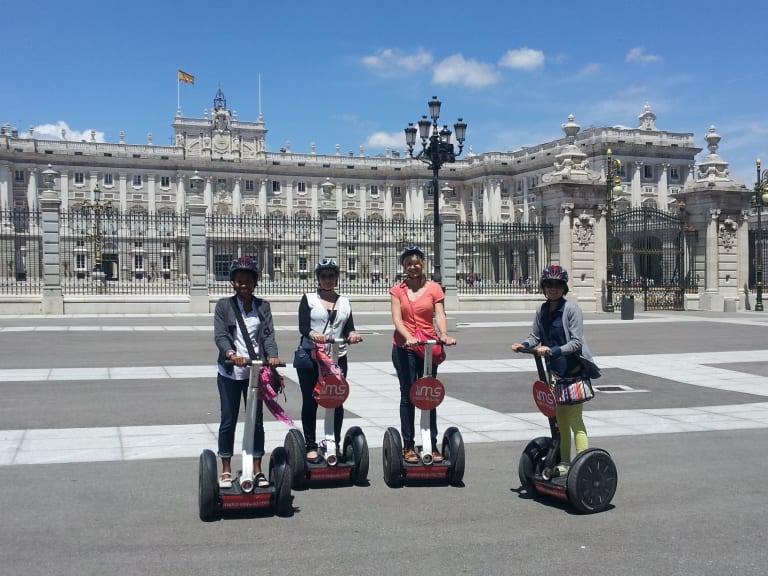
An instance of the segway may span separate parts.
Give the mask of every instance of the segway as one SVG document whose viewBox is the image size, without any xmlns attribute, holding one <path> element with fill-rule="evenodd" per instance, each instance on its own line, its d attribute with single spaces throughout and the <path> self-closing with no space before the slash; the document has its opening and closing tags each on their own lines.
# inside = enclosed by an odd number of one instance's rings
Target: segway
<svg viewBox="0 0 768 576">
<path fill-rule="evenodd" d="M 238 472 L 232 480 L 232 488 L 220 488 L 218 482 L 217 459 L 213 451 L 207 449 L 202 452 L 199 462 L 199 516 L 204 521 L 211 521 L 219 518 L 226 512 L 254 510 L 273 510 L 277 515 L 286 516 L 292 512 L 291 489 L 291 471 L 288 455 L 283 447 L 277 447 L 270 454 L 268 473 L 269 487 L 258 487 L 255 482 L 253 463 L 255 417 L 260 371 L 272 369 L 265 363 L 257 360 L 251 362 L 251 366 L 262 365 L 260 370 L 252 369 L 246 400 L 246 410 L 244 422 L 242 457 L 242 470 Z M 224 363 L 232 365 L 231 360 Z"/>
<path fill-rule="evenodd" d="M 549 420 L 551 437 L 538 437 L 529 442 L 519 459 L 518 473 L 522 487 L 532 496 L 545 495 L 569 502 L 574 508 L 583 513 L 601 512 L 607 508 L 614 496 L 617 485 L 617 469 L 609 453 L 600 448 L 590 448 L 581 452 L 572 460 L 569 470 L 565 476 L 560 476 L 556 467 L 560 459 L 560 433 L 556 417 L 556 400 L 551 388 L 548 384 L 542 358 L 532 349 L 522 348 L 519 352 L 532 354 L 535 358 L 539 379 L 533 384 L 533 397 L 538 408 Z"/>
<path fill-rule="evenodd" d="M 337 377 L 324 378 L 315 389 L 315 398 L 319 406 L 325 408 L 324 425 L 324 438 L 319 444 L 320 461 L 315 463 L 306 461 L 306 446 L 304 436 L 300 430 L 293 428 L 287 434 L 283 445 L 288 454 L 292 474 L 292 487 L 299 488 L 310 482 L 341 483 L 351 483 L 357 485 L 366 485 L 369 466 L 369 452 L 366 438 L 360 427 L 354 426 L 348 429 L 344 435 L 342 447 L 337 446 L 334 433 L 334 413 L 336 408 L 343 405 L 349 394 L 349 385 L 338 370 Z M 346 338 L 333 338 L 326 340 L 331 346 L 331 360 L 338 368 L 338 354 L 339 344 L 350 344 Z"/>
<path fill-rule="evenodd" d="M 429 421 L 430 411 L 441 404 L 445 396 L 445 388 L 441 381 L 432 376 L 432 346 L 441 342 L 435 340 L 417 341 L 417 345 L 425 345 L 424 376 L 413 383 L 410 390 L 410 400 L 420 411 L 420 425 L 422 444 L 419 454 L 419 462 L 411 463 L 405 461 L 403 453 L 403 444 L 399 431 L 391 426 L 385 432 L 383 442 L 383 471 L 385 483 L 391 487 L 397 487 L 408 481 L 427 482 L 446 482 L 452 486 L 462 485 L 465 463 L 464 441 L 457 427 L 449 427 L 444 433 L 442 440 L 442 448 L 443 462 L 433 462 L 431 437 Z"/>
</svg>

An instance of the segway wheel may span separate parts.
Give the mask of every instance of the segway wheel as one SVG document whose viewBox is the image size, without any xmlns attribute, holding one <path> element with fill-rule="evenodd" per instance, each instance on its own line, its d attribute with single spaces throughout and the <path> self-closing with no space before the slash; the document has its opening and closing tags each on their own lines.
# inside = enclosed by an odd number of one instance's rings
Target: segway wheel
<svg viewBox="0 0 768 576">
<path fill-rule="evenodd" d="M 199 515 L 202 521 L 210 521 L 218 519 L 220 514 L 219 495 L 219 489 L 217 475 L 217 463 L 215 454 L 210 450 L 204 450 L 201 454 L 199 461 Z"/>
<path fill-rule="evenodd" d="M 402 481 L 402 464 L 401 457 L 403 448 L 400 433 L 394 428 L 389 427 L 385 432 L 383 443 L 383 470 L 385 483 L 390 487 L 399 487 Z"/>
<path fill-rule="evenodd" d="M 307 476 L 306 461 L 306 447 L 303 435 L 299 430 L 291 428 L 287 434 L 284 441 L 284 447 L 287 452 L 292 475 L 291 484 L 294 489 L 301 488 Z"/>
<path fill-rule="evenodd" d="M 269 480 L 274 486 L 273 506 L 277 515 L 282 516 L 289 516 L 293 513 L 291 494 L 291 468 L 287 451 L 283 447 L 278 447 L 270 454 L 269 471 Z"/>
<path fill-rule="evenodd" d="M 549 437 L 537 437 L 528 444 L 520 456 L 518 470 L 520 483 L 522 487 L 528 494 L 535 495 L 536 489 L 533 480 L 534 475 L 541 473 L 546 456 L 552 444 L 552 439 Z"/>
<path fill-rule="evenodd" d="M 448 463 L 449 468 L 447 477 L 451 485 L 456 486 L 462 484 L 465 467 L 465 454 L 463 438 L 457 427 L 450 427 L 444 432 L 442 447 L 443 457 Z"/>
<path fill-rule="evenodd" d="M 351 476 L 352 482 L 357 485 L 365 485 L 367 482 L 367 478 L 369 467 L 369 452 L 366 438 L 360 427 L 354 426 L 349 429 L 345 436 L 343 454 L 347 460 L 352 459 L 353 465 Z"/>
<path fill-rule="evenodd" d="M 583 451 L 575 458 L 571 464 L 567 479 L 567 493 L 569 501 L 579 511 L 583 513 L 594 513 L 603 511 L 607 508 L 614 496 L 617 486 L 617 469 L 610 455 L 604 450 L 595 448 Z"/>
</svg>

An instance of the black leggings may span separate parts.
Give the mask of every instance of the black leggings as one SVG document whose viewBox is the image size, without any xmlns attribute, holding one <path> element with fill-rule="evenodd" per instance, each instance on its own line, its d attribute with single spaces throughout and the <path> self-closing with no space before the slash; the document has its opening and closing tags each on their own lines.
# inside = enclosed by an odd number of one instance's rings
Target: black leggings
<svg viewBox="0 0 768 576">
<path fill-rule="evenodd" d="M 424 359 L 412 350 L 406 348 L 393 345 L 392 352 L 392 361 L 397 373 L 401 391 L 400 406 L 401 431 L 404 447 L 413 448 L 415 444 L 415 431 L 414 427 L 415 407 L 410 400 L 410 389 L 414 382 L 424 374 Z M 423 447 L 424 451 L 437 449 L 437 422 L 436 409 L 431 409 L 430 414 L 430 431 L 432 447 Z M 433 376 L 437 376 L 437 366 L 433 364 Z"/>
<path fill-rule="evenodd" d="M 318 380 L 318 370 L 316 365 L 310 369 L 297 368 L 297 372 L 302 396 L 302 402 L 301 419 L 307 452 L 317 450 L 316 431 L 318 404 L 314 397 L 313 392 Z M 344 414 L 344 406 L 339 406 L 334 411 L 334 433 L 335 441 L 339 446 Z M 346 378 L 348 368 L 347 355 L 339 357 L 338 365 Z"/>
</svg>

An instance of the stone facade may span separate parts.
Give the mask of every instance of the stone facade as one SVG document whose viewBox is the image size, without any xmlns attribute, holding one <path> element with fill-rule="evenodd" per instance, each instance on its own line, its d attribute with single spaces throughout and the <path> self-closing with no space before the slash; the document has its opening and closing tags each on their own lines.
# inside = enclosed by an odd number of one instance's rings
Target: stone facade
<svg viewBox="0 0 768 576">
<path fill-rule="evenodd" d="M 212 108 L 200 118 L 186 118 L 179 110 L 173 123 L 174 143 L 170 146 L 156 146 L 150 137 L 146 145 L 127 145 L 122 134 L 118 143 L 36 139 L 33 134 L 21 135 L 6 124 L 0 132 L 0 210 L 41 208 L 46 170 L 57 173 L 54 195 L 61 211 L 72 210 L 93 199 L 95 188 L 121 212 L 230 214 L 235 215 L 316 216 L 330 208 L 343 219 L 432 220 L 431 176 L 423 163 L 391 149 L 381 156 L 366 156 L 362 149 L 357 153 L 326 155 L 293 153 L 289 146 L 277 152 L 267 152 L 265 123 L 261 115 L 256 122 L 241 122 L 219 89 Z M 647 104 L 635 126 L 591 127 L 582 131 L 572 115 L 562 126 L 564 138 L 509 152 L 467 153 L 464 158 L 444 167 L 440 173 L 441 215 L 458 222 L 508 222 L 552 224 L 556 238 L 548 260 L 560 263 L 571 271 L 574 296 L 588 309 L 600 310 L 606 274 L 606 153 L 609 148 L 620 162 L 621 194 L 614 201 L 614 210 L 645 206 L 685 213 L 687 224 L 704 238 L 695 257 L 695 273 L 702 277 L 701 293 L 688 297 L 687 307 L 717 310 L 727 306 L 748 307 L 748 239 L 750 190 L 729 176 L 728 164 L 716 154 L 720 138 L 712 127 L 706 138 L 710 153 L 696 171 L 694 158 L 702 149 L 695 146 L 693 134 L 667 132 L 656 128 L 656 117 Z M 459 274 L 463 266 L 460 253 L 454 262 Z"/>
</svg>

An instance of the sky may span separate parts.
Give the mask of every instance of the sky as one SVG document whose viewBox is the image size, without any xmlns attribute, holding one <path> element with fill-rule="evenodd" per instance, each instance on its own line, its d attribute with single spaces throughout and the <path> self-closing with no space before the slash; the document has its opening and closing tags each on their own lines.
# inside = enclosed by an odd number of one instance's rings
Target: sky
<svg viewBox="0 0 768 576">
<path fill-rule="evenodd" d="M 755 158 L 763 157 L 768 168 L 768 74 L 765 67 L 768 3 L 761 0 L 604 2 L 445 0 L 433 3 L 346 1 L 243 2 L 70 0 L 0 0 L 1 31 L 0 124 L 8 123 L 26 135 L 32 126 L 38 138 L 60 138 L 62 128 L 71 140 L 89 139 L 92 129 L 98 141 L 117 142 L 122 130 L 129 144 L 144 144 L 151 132 L 155 144 L 170 145 L 178 101 L 185 117 L 202 117 L 220 88 L 241 121 L 256 121 L 261 110 L 267 130 L 267 149 L 274 152 L 289 145 L 293 153 L 309 153 L 314 142 L 318 154 L 350 153 L 372 155 L 405 148 L 403 129 L 428 113 L 427 102 L 435 95 L 443 102 L 440 123 L 452 127 L 460 116 L 468 123 L 465 152 L 512 151 L 563 137 L 561 126 L 572 113 L 580 126 L 635 126 L 646 102 L 657 116 L 656 127 L 664 131 L 693 133 L 701 161 L 708 152 L 704 138 L 712 124 L 722 137 L 718 154 L 730 164 L 731 174 L 751 188 L 755 181 Z M 195 76 L 194 84 L 178 84 L 178 69 Z"/>
</svg>

